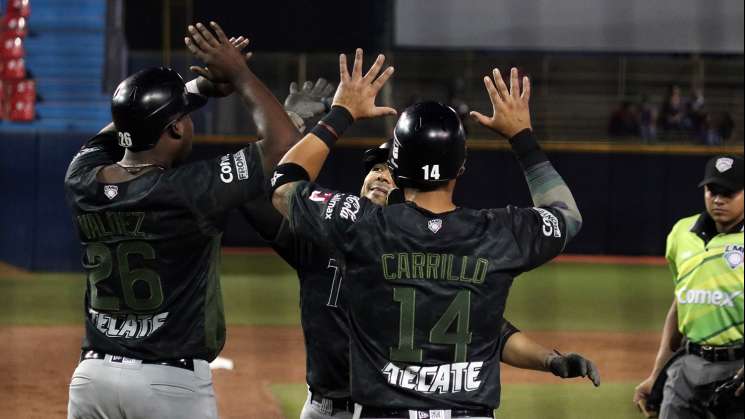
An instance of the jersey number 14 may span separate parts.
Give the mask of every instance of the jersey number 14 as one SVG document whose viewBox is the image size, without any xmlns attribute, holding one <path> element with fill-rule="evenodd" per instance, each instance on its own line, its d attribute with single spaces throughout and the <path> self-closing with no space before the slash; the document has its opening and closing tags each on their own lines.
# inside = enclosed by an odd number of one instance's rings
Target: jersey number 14
<svg viewBox="0 0 745 419">
<path fill-rule="evenodd" d="M 429 335 L 429 343 L 454 345 L 454 363 L 467 362 L 467 348 L 472 339 L 472 334 L 469 330 L 471 292 L 467 290 L 460 290 L 451 303 L 431 329 Z M 394 287 L 393 299 L 400 304 L 399 339 L 399 346 L 390 348 L 390 360 L 408 363 L 421 363 L 423 357 L 422 348 L 414 348 L 416 295 L 416 289 L 405 287 Z M 451 332 L 453 324 L 455 324 L 455 331 Z"/>
</svg>

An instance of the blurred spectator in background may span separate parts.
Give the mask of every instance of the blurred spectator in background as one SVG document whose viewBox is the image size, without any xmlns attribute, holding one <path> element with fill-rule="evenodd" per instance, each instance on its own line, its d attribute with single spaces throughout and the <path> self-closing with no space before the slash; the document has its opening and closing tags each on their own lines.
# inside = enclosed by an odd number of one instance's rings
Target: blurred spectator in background
<svg viewBox="0 0 745 419">
<path fill-rule="evenodd" d="M 667 133 L 684 131 L 691 129 L 690 119 L 688 118 L 686 106 L 683 99 L 680 87 L 676 85 L 672 85 L 669 89 L 668 94 L 661 107 L 659 118 L 659 126 Z"/>
<path fill-rule="evenodd" d="M 689 122 L 691 130 L 695 133 L 700 133 L 705 127 L 707 114 L 704 107 L 705 103 L 703 92 L 700 88 L 692 88 L 691 96 L 686 104 L 686 117 Z"/>
<path fill-rule="evenodd" d="M 642 139 L 646 142 L 654 142 L 657 138 L 657 125 L 658 115 L 657 108 L 652 104 L 648 95 L 643 95 L 640 104 L 640 132 Z"/>
<path fill-rule="evenodd" d="M 640 121 L 640 114 L 637 106 L 630 101 L 626 100 L 626 101 L 621 102 L 620 106 L 611 115 L 608 127 L 608 132 L 609 136 L 614 138 L 635 137 L 639 137 L 641 134 Z"/>
<path fill-rule="evenodd" d="M 730 114 L 726 112 L 716 112 L 712 113 L 705 113 L 701 131 L 700 132 L 701 139 L 704 144 L 714 146 L 723 145 L 726 140 L 730 138 L 734 130 L 734 122 Z"/>
</svg>

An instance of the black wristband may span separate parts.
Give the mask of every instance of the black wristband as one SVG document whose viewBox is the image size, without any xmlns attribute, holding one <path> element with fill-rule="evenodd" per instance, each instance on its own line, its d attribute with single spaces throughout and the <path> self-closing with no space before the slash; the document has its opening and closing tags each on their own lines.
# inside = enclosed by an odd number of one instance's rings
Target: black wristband
<svg viewBox="0 0 745 419">
<path fill-rule="evenodd" d="M 534 136 L 531 129 L 527 128 L 514 135 L 509 141 L 520 163 L 524 170 L 543 162 L 548 161 L 548 158 L 543 150 L 541 149 Z"/>
<path fill-rule="evenodd" d="M 276 189 L 285 184 L 298 181 L 308 181 L 310 178 L 306 170 L 300 165 L 293 163 L 285 163 L 277 166 L 272 172 L 271 176 L 267 178 L 265 188 L 270 198 L 271 198 Z"/>
<path fill-rule="evenodd" d="M 503 360 L 504 349 L 507 343 L 511 336 L 517 333 L 520 333 L 521 331 L 509 321 L 503 318 L 503 320 L 500 332 L 500 360 Z"/>
<path fill-rule="evenodd" d="M 350 112 L 345 108 L 340 106 L 332 106 L 330 112 L 323 118 L 319 122 L 310 132 L 312 133 L 320 139 L 330 148 L 332 148 L 334 144 L 341 136 L 344 132 L 354 121 L 354 119 Z"/>
</svg>

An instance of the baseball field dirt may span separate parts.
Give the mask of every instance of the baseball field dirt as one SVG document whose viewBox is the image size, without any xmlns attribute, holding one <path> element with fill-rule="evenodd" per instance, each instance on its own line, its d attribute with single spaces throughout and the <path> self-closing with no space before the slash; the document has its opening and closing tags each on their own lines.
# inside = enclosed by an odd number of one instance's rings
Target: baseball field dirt
<svg viewBox="0 0 745 419">
<path fill-rule="evenodd" d="M 0 367 L 0 407 L 3 417 L 22 419 L 49 419 L 66 417 L 67 389 L 70 376 L 77 362 L 78 350 L 83 330 L 81 326 L 1 326 L 0 339 L 3 344 Z M 221 355 L 235 361 L 235 370 L 218 370 L 214 372 L 214 380 L 221 419 L 283 419 L 283 414 L 269 387 L 274 383 L 303 383 L 305 370 L 303 340 L 298 326 L 230 326 L 227 344 Z M 566 352 L 579 352 L 595 362 L 605 383 L 641 380 L 650 369 L 659 335 L 653 332 L 526 332 L 534 339 L 546 346 L 558 348 Z M 502 380 L 503 384 L 535 383 L 558 384 L 562 381 L 552 375 L 504 367 Z"/>
</svg>

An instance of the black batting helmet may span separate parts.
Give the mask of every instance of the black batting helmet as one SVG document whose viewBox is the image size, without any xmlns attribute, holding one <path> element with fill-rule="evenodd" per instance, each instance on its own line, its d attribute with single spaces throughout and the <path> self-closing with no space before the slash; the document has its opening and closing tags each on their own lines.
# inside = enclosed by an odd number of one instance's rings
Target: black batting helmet
<svg viewBox="0 0 745 419">
<path fill-rule="evenodd" d="M 119 84 L 112 97 L 111 104 L 111 111 L 114 124 L 119 133 L 119 145 L 134 151 L 141 151 L 154 147 L 163 131 L 180 117 L 193 111 L 204 105 L 208 99 L 200 95 L 189 93 L 181 76 L 175 71 L 169 68 L 161 67 L 155 67 L 140 71 L 128 77 Z"/>
<path fill-rule="evenodd" d="M 456 178 L 464 164 L 466 155 L 465 132 L 459 116 L 451 107 L 435 102 L 422 102 L 411 106 L 402 113 L 395 127 L 392 148 L 388 162 L 393 171 L 395 182 L 401 187 L 435 187 Z"/>
<path fill-rule="evenodd" d="M 372 148 L 365 151 L 363 157 L 363 166 L 365 173 L 369 172 L 376 164 L 386 163 L 388 159 L 391 146 L 391 141 L 390 139 L 376 148 Z"/>
</svg>

